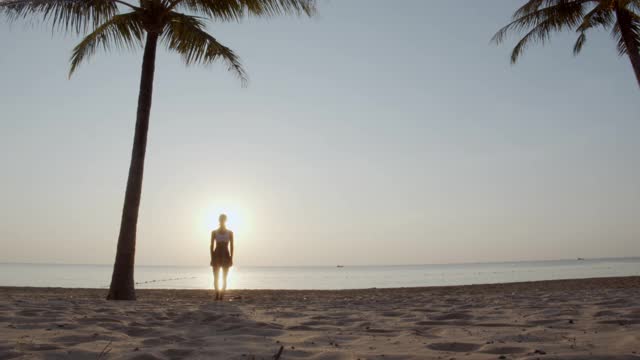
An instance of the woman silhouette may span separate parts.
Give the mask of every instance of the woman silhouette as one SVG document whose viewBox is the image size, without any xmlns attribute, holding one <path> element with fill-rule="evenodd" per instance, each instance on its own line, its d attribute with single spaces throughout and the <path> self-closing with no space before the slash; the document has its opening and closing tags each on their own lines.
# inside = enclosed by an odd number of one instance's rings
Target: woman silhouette
<svg viewBox="0 0 640 360">
<path fill-rule="evenodd" d="M 213 267 L 214 279 L 214 284 L 216 296 L 216 300 L 222 300 L 227 286 L 227 277 L 229 268 L 233 265 L 234 241 L 233 232 L 226 228 L 227 217 L 224 213 L 219 216 L 219 228 L 211 232 L 211 242 L 210 246 L 211 262 L 211 266 Z M 223 284 L 222 291 L 219 290 L 219 275 L 221 267 L 223 271 Z"/>
</svg>

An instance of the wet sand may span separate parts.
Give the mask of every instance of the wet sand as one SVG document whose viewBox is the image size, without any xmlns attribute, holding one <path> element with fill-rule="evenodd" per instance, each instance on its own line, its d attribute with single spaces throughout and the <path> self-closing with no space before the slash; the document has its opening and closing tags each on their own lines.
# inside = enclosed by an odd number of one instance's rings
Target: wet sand
<svg viewBox="0 0 640 360">
<path fill-rule="evenodd" d="M 282 346 L 281 359 L 604 359 L 640 359 L 640 277 L 611 278 L 447 287 L 326 291 L 247 290 L 229 291 L 224 302 L 213 302 L 213 292 L 202 290 L 139 290 L 137 302 L 113 302 L 104 300 L 106 289 L 25 288 L 0 287 L 0 359 L 272 359 Z"/>
</svg>

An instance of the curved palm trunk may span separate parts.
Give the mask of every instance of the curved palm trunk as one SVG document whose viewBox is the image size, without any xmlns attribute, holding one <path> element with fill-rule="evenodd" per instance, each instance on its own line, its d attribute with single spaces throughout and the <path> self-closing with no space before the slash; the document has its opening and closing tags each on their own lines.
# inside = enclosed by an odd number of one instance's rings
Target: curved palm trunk
<svg viewBox="0 0 640 360">
<path fill-rule="evenodd" d="M 134 275 L 135 252 L 137 223 L 142 187 L 145 156 L 152 98 L 156 51 L 158 38 L 158 34 L 152 33 L 147 33 L 142 66 L 134 140 L 122 215 L 116 256 L 110 288 L 107 300 L 135 300 Z"/>
<path fill-rule="evenodd" d="M 626 47 L 628 56 L 632 65 L 639 87 L 640 85 L 640 50 L 637 43 L 635 41 L 632 26 L 632 19 L 629 13 L 625 9 L 618 6 L 616 9 L 616 15 L 618 24 L 620 28 L 621 35 Z"/>
</svg>

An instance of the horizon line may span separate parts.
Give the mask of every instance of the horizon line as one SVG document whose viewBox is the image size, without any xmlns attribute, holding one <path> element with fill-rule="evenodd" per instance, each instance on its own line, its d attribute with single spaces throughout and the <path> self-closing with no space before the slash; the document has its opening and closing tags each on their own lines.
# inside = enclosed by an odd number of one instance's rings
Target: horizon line
<svg viewBox="0 0 640 360">
<path fill-rule="evenodd" d="M 607 260 L 640 260 L 640 255 L 635 256 L 607 257 L 598 257 L 586 258 L 578 257 L 574 258 L 542 259 L 517 260 L 495 261 L 463 262 L 435 263 L 390 264 L 369 264 L 351 265 L 347 264 L 323 265 L 247 265 L 239 267 L 279 268 L 317 268 L 322 267 L 326 268 L 347 267 L 397 267 L 420 266 L 435 266 L 458 265 L 506 264 L 513 263 L 540 262 L 580 261 Z M 71 266 L 113 266 L 112 263 L 93 264 L 85 263 L 33 262 L 8 262 L 0 261 L 0 265 L 48 265 Z M 147 267 L 204 267 L 204 265 L 186 265 L 164 264 L 137 264 L 134 266 Z"/>
</svg>

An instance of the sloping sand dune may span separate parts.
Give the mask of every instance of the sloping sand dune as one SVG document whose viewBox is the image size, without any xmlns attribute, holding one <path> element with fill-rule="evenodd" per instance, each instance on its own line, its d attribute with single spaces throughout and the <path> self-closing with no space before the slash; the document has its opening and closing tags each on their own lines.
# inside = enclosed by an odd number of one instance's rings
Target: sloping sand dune
<svg viewBox="0 0 640 360">
<path fill-rule="evenodd" d="M 640 359 L 640 277 L 630 277 L 454 287 L 328 291 L 229 291 L 226 302 L 213 302 L 211 292 L 198 290 L 140 290 L 138 302 L 110 302 L 103 300 L 106 290 L 86 289 L 0 288 L 0 359 L 20 358 L 34 359 L 270 359 L 284 345 L 281 359 L 571 359 L 579 360 L 594 359 L 613 360 Z"/>
</svg>

